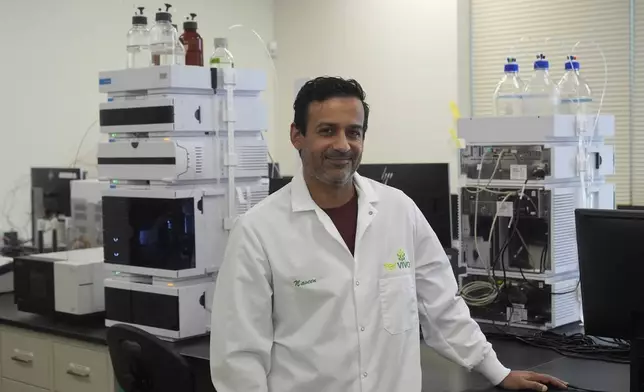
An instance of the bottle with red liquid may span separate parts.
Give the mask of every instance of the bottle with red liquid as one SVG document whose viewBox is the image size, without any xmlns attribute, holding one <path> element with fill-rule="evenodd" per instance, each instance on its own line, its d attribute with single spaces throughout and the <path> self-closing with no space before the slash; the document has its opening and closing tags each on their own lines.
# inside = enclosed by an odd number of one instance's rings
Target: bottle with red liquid
<svg viewBox="0 0 644 392">
<path fill-rule="evenodd" d="M 190 17 L 193 19 L 185 18 L 187 19 L 183 24 L 184 31 L 179 40 L 184 45 L 186 54 L 185 55 L 185 65 L 198 66 L 203 66 L 203 39 L 197 31 L 198 26 L 197 21 L 194 20 L 197 15 L 191 12 Z"/>
</svg>

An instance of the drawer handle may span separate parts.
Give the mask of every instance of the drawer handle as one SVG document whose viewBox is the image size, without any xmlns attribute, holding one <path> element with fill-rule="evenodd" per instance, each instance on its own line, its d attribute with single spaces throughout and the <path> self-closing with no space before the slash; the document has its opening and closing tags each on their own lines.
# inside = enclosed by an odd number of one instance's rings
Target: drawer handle
<svg viewBox="0 0 644 392">
<path fill-rule="evenodd" d="M 88 367 L 81 365 L 73 363 L 70 363 L 66 372 L 67 374 L 78 377 L 84 378 L 88 378 L 90 375 L 91 369 Z"/>
<path fill-rule="evenodd" d="M 10 357 L 13 361 L 22 363 L 27 364 L 33 363 L 33 359 L 34 355 L 32 352 L 29 352 L 17 349 L 14 349 L 14 355 Z"/>
</svg>

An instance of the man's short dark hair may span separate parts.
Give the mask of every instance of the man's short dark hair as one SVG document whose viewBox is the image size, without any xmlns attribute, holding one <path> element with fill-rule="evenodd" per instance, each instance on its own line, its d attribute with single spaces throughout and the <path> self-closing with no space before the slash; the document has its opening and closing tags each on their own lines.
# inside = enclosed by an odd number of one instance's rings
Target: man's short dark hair
<svg viewBox="0 0 644 392">
<path fill-rule="evenodd" d="M 319 102 L 338 97 L 354 97 L 358 99 L 362 102 L 364 110 L 364 115 L 363 132 L 366 132 L 368 123 L 369 111 L 369 106 L 365 101 L 366 95 L 360 84 L 355 79 L 345 79 L 338 77 L 332 77 L 327 76 L 320 77 L 307 81 L 299 91 L 293 106 L 294 110 L 294 124 L 301 134 L 305 135 L 307 126 L 309 105 L 313 102 Z"/>
</svg>

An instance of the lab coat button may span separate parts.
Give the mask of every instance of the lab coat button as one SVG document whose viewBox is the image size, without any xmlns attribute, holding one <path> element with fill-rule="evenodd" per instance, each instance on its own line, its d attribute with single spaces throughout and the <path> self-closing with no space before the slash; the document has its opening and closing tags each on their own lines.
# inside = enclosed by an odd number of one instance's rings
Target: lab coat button
<svg viewBox="0 0 644 392">
<path fill-rule="evenodd" d="M 361 327 L 360 329 L 361 331 L 365 331 L 365 327 Z"/>
<path fill-rule="evenodd" d="M 365 372 L 362 374 L 363 378 L 365 378 L 369 375 L 367 374 L 369 373 Z"/>
<path fill-rule="evenodd" d="M 373 211 L 369 211 L 369 215 L 373 215 Z"/>
<path fill-rule="evenodd" d="M 360 281 L 356 281 L 355 284 L 357 286 L 361 285 L 360 284 Z"/>
</svg>

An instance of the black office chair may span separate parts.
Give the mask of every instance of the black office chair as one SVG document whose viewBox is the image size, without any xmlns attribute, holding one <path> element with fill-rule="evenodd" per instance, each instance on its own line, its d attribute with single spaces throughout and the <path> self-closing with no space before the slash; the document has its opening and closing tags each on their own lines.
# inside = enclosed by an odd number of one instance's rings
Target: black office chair
<svg viewBox="0 0 644 392">
<path fill-rule="evenodd" d="M 128 325 L 118 324 L 109 328 L 107 332 L 107 341 L 116 380 L 124 392 L 195 392 L 194 376 L 186 360 L 167 343 L 152 335 L 140 329 Z"/>
</svg>

